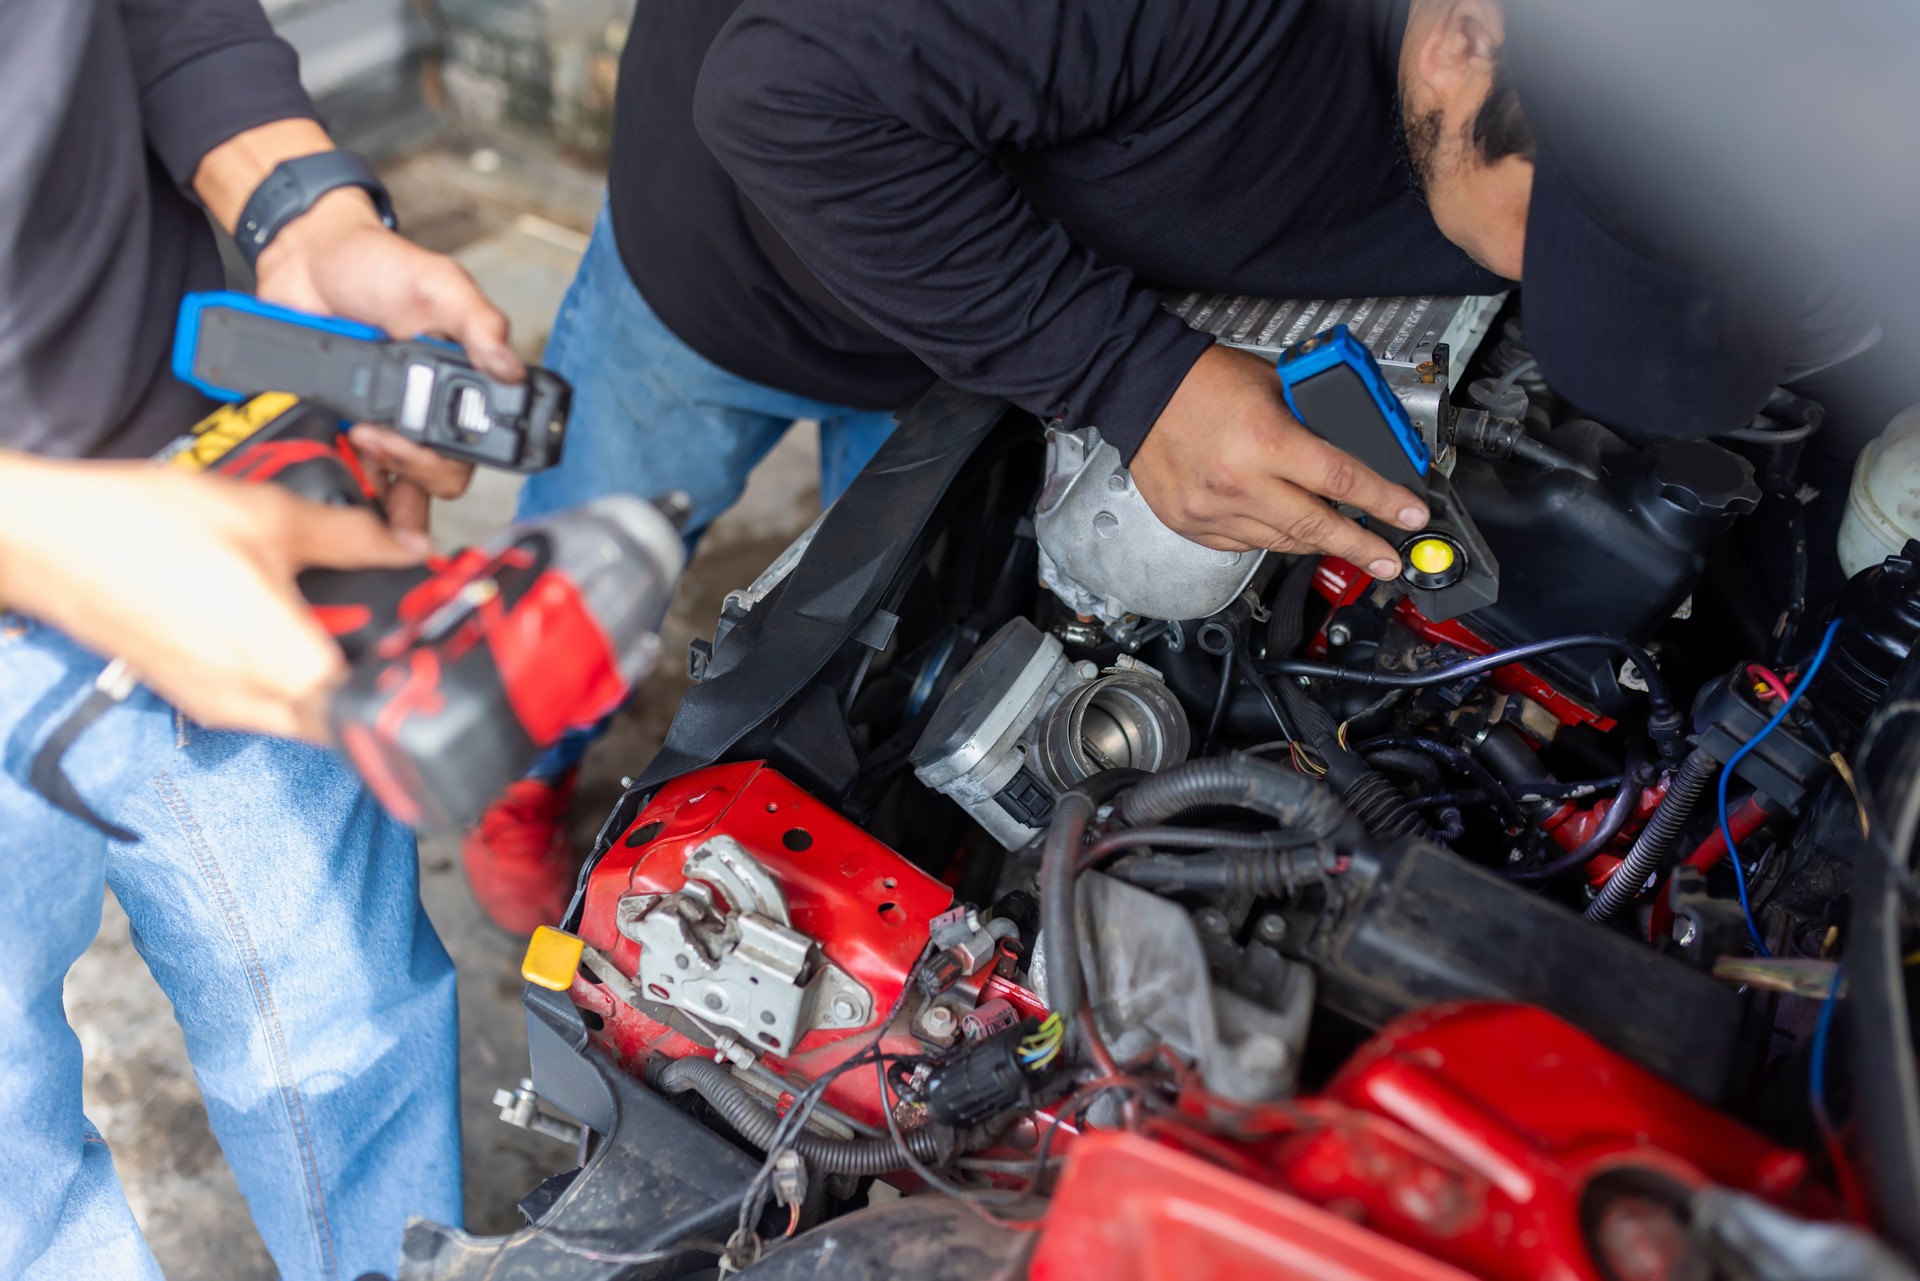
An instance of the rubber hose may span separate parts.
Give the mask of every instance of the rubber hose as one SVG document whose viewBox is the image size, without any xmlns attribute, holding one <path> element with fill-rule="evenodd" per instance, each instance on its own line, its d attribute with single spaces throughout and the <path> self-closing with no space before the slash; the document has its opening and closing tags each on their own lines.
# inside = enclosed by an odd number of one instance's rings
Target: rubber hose
<svg viewBox="0 0 1920 1281">
<path fill-rule="evenodd" d="M 1443 791 L 1441 772 L 1436 762 L 1424 754 L 1407 749 L 1385 748 L 1367 752 L 1367 759 L 1377 767 L 1411 777 L 1423 798 Z"/>
<path fill-rule="evenodd" d="M 665 1068 L 649 1075 L 658 1089 L 671 1095 L 691 1091 L 700 1095 L 745 1141 L 766 1152 L 783 1120 L 769 1106 L 717 1062 L 699 1055 L 672 1060 Z M 851 1139 L 807 1133 L 803 1130 L 788 1143 L 815 1171 L 877 1177 L 906 1167 L 908 1163 L 892 1137 Z M 929 1163 L 944 1163 L 952 1154 L 934 1131 L 922 1128 L 904 1133 L 903 1140 L 916 1158 Z"/>
<path fill-rule="evenodd" d="M 1359 752 L 1369 754 L 1376 748 L 1402 749 L 1422 752 L 1462 774 L 1487 791 L 1491 802 L 1500 810 L 1503 820 L 1511 830 L 1524 831 L 1528 820 L 1518 804 L 1488 769 L 1463 750 L 1436 739 L 1415 735 L 1390 735 L 1372 739 L 1359 745 Z"/>
<path fill-rule="evenodd" d="M 1047 992 L 1051 1009 L 1071 1016 L 1084 1001 L 1085 987 L 1077 944 L 1075 880 L 1083 837 L 1096 809 L 1093 800 L 1077 789 L 1057 800 L 1044 837 L 1039 878 L 1042 926 L 1048 963 Z M 1147 787 L 1162 774 L 1139 784 Z"/>
<path fill-rule="evenodd" d="M 1246 809 L 1276 820 L 1282 827 L 1301 830 L 1346 851 L 1370 848 L 1372 843 L 1359 821 L 1323 783 L 1254 757 L 1230 756 L 1191 761 L 1148 778 L 1120 797 L 1115 807 L 1122 822 L 1135 826 L 1158 823 L 1203 806 L 1220 805 Z"/>
<path fill-rule="evenodd" d="M 1600 825 L 1590 837 L 1572 850 L 1545 864 L 1518 870 L 1507 870 L 1505 874 L 1516 881 L 1543 882 L 1585 866 L 1615 840 L 1639 805 L 1647 785 L 1639 769 L 1631 767 L 1625 775 L 1613 802 L 1603 816 Z"/>
<path fill-rule="evenodd" d="M 1259 687 L 1275 695 L 1287 714 L 1284 729 L 1312 750 L 1326 766 L 1329 783 L 1340 792 L 1343 802 L 1374 836 L 1387 839 L 1411 834 L 1435 842 L 1440 838 L 1421 813 L 1386 778 L 1344 747 L 1339 740 L 1339 723 L 1332 714 L 1291 681 L 1280 681 L 1276 689 L 1249 663 L 1250 679 Z M 1304 637 L 1304 613 L 1318 565 L 1316 557 L 1299 557 L 1285 573 L 1272 602 L 1267 654 L 1271 659 L 1289 656 Z"/>
<path fill-rule="evenodd" d="M 1136 885 L 1164 892 L 1241 892 L 1261 897 L 1290 895 L 1305 887 L 1324 881 L 1333 872 L 1336 860 L 1316 850 L 1248 852 L 1239 851 L 1183 856 L 1157 856 L 1128 860 L 1115 866 L 1116 875 Z"/>
<path fill-rule="evenodd" d="M 1438 842 L 1439 835 L 1406 797 L 1379 770 L 1365 769 L 1356 772 L 1341 794 L 1341 801 L 1373 836 L 1383 839 L 1412 835 L 1431 842 Z"/>
<path fill-rule="evenodd" d="M 1702 749 L 1695 749 L 1685 758 L 1656 811 L 1626 857 L 1586 909 L 1586 920 L 1605 923 L 1635 899 L 1650 876 L 1661 867 L 1719 768 L 1719 761 Z"/>
</svg>

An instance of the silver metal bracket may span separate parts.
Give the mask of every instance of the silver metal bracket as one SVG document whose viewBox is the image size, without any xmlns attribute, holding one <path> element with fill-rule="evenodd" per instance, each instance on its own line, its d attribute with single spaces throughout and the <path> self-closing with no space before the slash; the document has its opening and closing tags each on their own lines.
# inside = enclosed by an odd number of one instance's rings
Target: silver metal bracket
<svg viewBox="0 0 1920 1281">
<path fill-rule="evenodd" d="M 809 1030 L 863 1028 L 874 1016 L 872 996 L 861 983 L 822 956 L 816 941 L 793 929 L 783 889 L 767 870 L 733 837 L 715 836 L 693 850 L 685 864 L 686 887 L 668 895 L 629 895 L 616 906 L 616 926 L 641 948 L 637 985 L 647 998 L 684 1011 L 702 1024 L 731 1029 L 758 1050 L 785 1055 Z"/>
</svg>

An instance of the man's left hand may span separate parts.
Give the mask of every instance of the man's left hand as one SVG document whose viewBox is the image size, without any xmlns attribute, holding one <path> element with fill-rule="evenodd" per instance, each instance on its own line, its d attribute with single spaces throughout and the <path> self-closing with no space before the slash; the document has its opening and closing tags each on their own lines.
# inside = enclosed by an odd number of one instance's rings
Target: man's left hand
<svg viewBox="0 0 1920 1281">
<path fill-rule="evenodd" d="M 477 370 L 499 380 L 516 383 L 525 377 L 525 368 L 508 343 L 508 322 L 455 260 L 417 246 L 381 224 L 368 197 L 354 188 L 329 192 L 277 235 L 257 259 L 257 293 L 262 299 L 319 314 L 341 316 L 373 324 L 397 336 L 438 335 L 460 344 Z M 466 490 L 473 467 L 444 457 L 383 428 L 359 426 L 351 436 L 374 469 L 389 479 L 384 492 L 388 516 L 395 528 L 426 532 L 428 497 L 450 499 Z"/>
</svg>

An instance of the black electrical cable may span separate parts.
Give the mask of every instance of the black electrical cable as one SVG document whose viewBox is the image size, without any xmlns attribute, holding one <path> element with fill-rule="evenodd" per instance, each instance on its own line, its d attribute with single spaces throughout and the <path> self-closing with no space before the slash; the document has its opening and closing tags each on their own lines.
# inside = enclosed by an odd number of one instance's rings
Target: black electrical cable
<svg viewBox="0 0 1920 1281">
<path fill-rule="evenodd" d="M 1231 651 L 1220 658 L 1221 672 L 1216 695 L 1198 753 L 1202 757 L 1210 754 L 1229 703 L 1234 685 L 1235 660 Z"/>
<path fill-rule="evenodd" d="M 1482 674 L 1538 656 L 1570 649 L 1593 648 L 1611 651 L 1631 660 L 1646 686 L 1649 705 L 1649 732 L 1665 757 L 1677 756 L 1684 725 L 1665 680 L 1644 648 L 1620 637 L 1602 633 L 1579 633 L 1515 646 L 1422 672 L 1405 673 L 1343 667 L 1332 664 L 1294 660 L 1268 663 L 1267 671 L 1273 675 L 1319 679 L 1383 687 L 1420 688 Z"/>
<path fill-rule="evenodd" d="M 1563 782 L 1543 783 L 1502 783 L 1500 789 L 1522 804 L 1537 800 L 1546 801 L 1579 799 L 1599 795 L 1618 787 L 1623 781 L 1621 776 L 1570 783 Z M 1484 802 L 1490 798 L 1487 789 L 1476 787 L 1469 789 L 1442 791 L 1417 797 L 1414 802 L 1425 809 L 1444 805 Z"/>
<path fill-rule="evenodd" d="M 1232 661 L 1260 694 L 1269 707 L 1282 736 L 1289 744 L 1298 741 L 1299 736 L 1293 724 L 1289 720 L 1272 686 L 1243 650 L 1235 650 Z"/>
<path fill-rule="evenodd" d="M 909 1156 L 942 1163 L 953 1154 L 948 1142 L 935 1128 L 920 1128 L 906 1134 L 904 1148 L 890 1136 L 883 1139 L 848 1139 L 802 1132 L 791 1136 L 783 1143 L 774 1142 L 783 1118 L 728 1070 L 712 1059 L 692 1055 L 671 1061 L 652 1076 L 652 1084 L 668 1095 L 691 1090 L 705 1100 L 739 1135 L 764 1152 L 790 1147 L 818 1171 L 859 1175 L 881 1175 L 910 1166 Z M 883 1063 L 886 1056 L 878 1056 L 874 1062 Z"/>
<path fill-rule="evenodd" d="M 1079 858 L 1079 870 L 1085 870 L 1121 851 L 1151 847 L 1178 849 L 1260 852 L 1295 848 L 1314 843 L 1316 837 L 1306 832 L 1273 831 L 1252 833 L 1159 826 L 1125 829 L 1100 837 L 1082 851 Z"/>
<path fill-rule="evenodd" d="M 1412 735 L 1385 735 L 1358 744 L 1356 750 L 1364 757 L 1376 750 L 1385 749 L 1422 752 L 1470 779 L 1489 793 L 1489 799 L 1500 811 L 1510 831 L 1524 831 L 1528 825 L 1525 815 L 1511 795 L 1486 767 L 1462 750 L 1435 739 Z"/>
<path fill-rule="evenodd" d="M 1612 843 L 1638 808 L 1647 784 L 1640 770 L 1635 767 L 1625 775 L 1614 800 L 1602 817 L 1600 824 L 1586 841 L 1552 861 L 1536 866 L 1518 869 L 1502 869 L 1511 880 L 1534 883 L 1544 882 L 1585 866 Z"/>
</svg>

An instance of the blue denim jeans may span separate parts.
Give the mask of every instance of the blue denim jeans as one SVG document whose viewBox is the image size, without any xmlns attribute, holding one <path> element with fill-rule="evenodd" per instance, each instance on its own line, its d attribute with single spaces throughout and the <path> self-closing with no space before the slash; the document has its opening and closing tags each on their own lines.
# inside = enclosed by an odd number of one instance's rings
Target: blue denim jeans
<svg viewBox="0 0 1920 1281">
<path fill-rule="evenodd" d="M 574 386 L 567 438 L 560 464 L 530 477 L 521 492 L 517 517 L 526 519 L 569 508 L 609 493 L 630 493 L 649 498 L 680 489 L 694 500 L 686 532 L 690 551 L 705 528 L 739 498 L 750 472 L 799 419 L 820 422 L 821 504 L 832 504 L 878 450 L 896 426 L 893 411 L 856 410 L 781 391 L 730 373 L 701 356 L 672 333 L 644 300 L 621 261 L 607 211 L 603 208 L 549 338 L 544 361 Z M 535 776 L 551 776 L 575 764 L 597 731 L 569 735 L 534 767 Z"/>
<path fill-rule="evenodd" d="M 82 1113 L 82 1049 L 64 1014 L 62 980 L 97 931 L 106 886 L 130 916 L 134 944 L 174 1007 L 215 1132 L 277 1267 L 286 1278 L 350 1279 L 396 1265 L 404 1220 L 413 1213 L 455 1223 L 461 1214 L 453 967 L 420 906 L 413 834 L 384 814 L 340 761 L 315 747 L 197 727 L 144 689 L 105 714 L 69 750 L 64 770 L 96 813 L 143 838 L 122 844 L 54 808 L 25 783 L 32 755 L 90 688 L 103 663 L 53 630 L 0 612 L 0 1146 L 0 1278 L 159 1278 L 159 1271 L 124 1198 L 107 1142 Z"/>
</svg>

